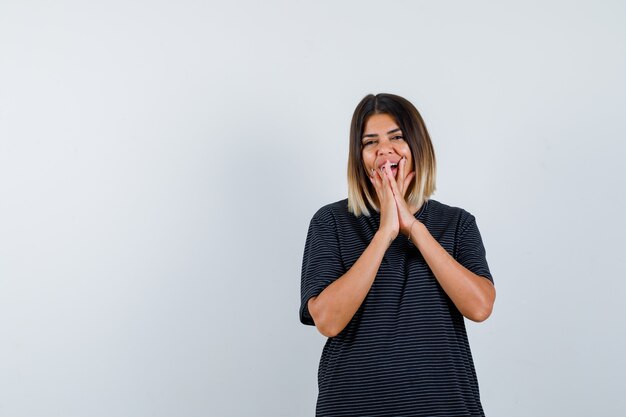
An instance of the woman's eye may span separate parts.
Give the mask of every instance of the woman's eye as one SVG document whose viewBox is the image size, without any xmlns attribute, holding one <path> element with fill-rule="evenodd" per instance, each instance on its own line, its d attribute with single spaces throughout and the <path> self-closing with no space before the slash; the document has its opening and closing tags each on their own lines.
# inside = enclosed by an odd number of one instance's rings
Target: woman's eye
<svg viewBox="0 0 626 417">
<path fill-rule="evenodd" d="M 375 143 L 375 141 L 371 140 L 373 141 L 367 141 L 363 143 L 363 146 L 366 147 Z"/>
<path fill-rule="evenodd" d="M 402 135 L 395 135 L 397 136 L 393 136 L 392 139 L 395 140 L 402 140 L 404 139 Z"/>
</svg>

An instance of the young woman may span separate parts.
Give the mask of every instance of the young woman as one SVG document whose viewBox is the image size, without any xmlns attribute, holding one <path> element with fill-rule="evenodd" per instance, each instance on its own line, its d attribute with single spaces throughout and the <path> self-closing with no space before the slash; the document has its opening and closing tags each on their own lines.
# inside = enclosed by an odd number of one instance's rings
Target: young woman
<svg viewBox="0 0 626 417">
<path fill-rule="evenodd" d="M 317 416 L 483 416 L 477 381 L 463 317 L 479 323 L 490 316 L 495 298 L 495 290 L 475 217 L 463 209 L 449 206 L 429 198 L 435 189 L 435 157 L 431 141 L 421 116 L 412 104 L 402 97 L 389 94 L 367 95 L 356 108 L 351 123 L 348 171 L 348 199 L 322 207 L 312 218 L 306 240 L 302 270 L 300 321 L 314 326 L 327 338 L 319 366 Z"/>
</svg>

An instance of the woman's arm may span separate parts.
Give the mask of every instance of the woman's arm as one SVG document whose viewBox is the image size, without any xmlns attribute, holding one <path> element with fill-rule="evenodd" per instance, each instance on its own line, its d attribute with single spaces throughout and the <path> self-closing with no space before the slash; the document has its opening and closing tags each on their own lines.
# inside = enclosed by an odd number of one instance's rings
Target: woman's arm
<svg viewBox="0 0 626 417">
<path fill-rule="evenodd" d="M 471 272 L 454 259 L 437 241 L 430 233 L 423 223 L 415 220 L 410 227 L 410 237 L 424 258 L 441 286 L 461 313 L 467 318 L 476 322 L 481 322 L 487 319 L 491 314 L 495 300 L 496 293 L 494 285 L 488 279 Z"/>
<path fill-rule="evenodd" d="M 370 179 L 375 188 L 380 206 L 381 215 L 379 228 L 369 245 L 349 270 L 323 290 L 318 296 L 310 298 L 307 304 L 309 312 L 319 332 L 328 337 L 333 337 L 340 333 L 350 321 L 364 300 L 373 283 L 385 253 L 391 243 L 398 235 L 400 226 L 396 204 L 390 182 L 394 177 L 372 171 Z M 404 189 L 413 177 L 409 176 L 398 188 Z M 389 162 L 386 169 L 390 172 Z"/>
<path fill-rule="evenodd" d="M 415 219 L 404 198 L 406 185 L 399 184 L 390 177 L 389 184 L 392 190 L 396 203 L 400 232 L 410 237 L 422 255 L 441 286 L 460 312 L 467 318 L 473 321 L 480 322 L 486 320 L 491 314 L 495 300 L 496 291 L 494 285 L 486 278 L 474 274 L 454 259 L 429 232 L 425 225 Z M 402 160 L 399 165 L 400 178 L 404 178 L 406 160 Z"/>
<path fill-rule="evenodd" d="M 317 296 L 310 298 L 308 302 L 308 310 L 317 328 L 324 336 L 333 337 L 340 333 L 350 321 L 364 300 L 373 283 L 385 253 L 395 236 L 380 230 L 374 236 L 369 245 L 350 269 L 343 275 L 328 286 Z"/>
</svg>

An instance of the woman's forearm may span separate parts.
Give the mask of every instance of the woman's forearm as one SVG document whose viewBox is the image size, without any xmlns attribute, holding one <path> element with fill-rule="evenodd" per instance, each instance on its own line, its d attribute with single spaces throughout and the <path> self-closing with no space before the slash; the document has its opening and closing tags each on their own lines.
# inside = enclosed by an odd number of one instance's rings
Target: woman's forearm
<svg viewBox="0 0 626 417">
<path fill-rule="evenodd" d="M 495 288 L 489 280 L 473 273 L 456 261 L 435 239 L 421 222 L 416 222 L 410 230 L 411 239 L 416 245 L 441 286 L 460 312 L 467 318 L 473 321 L 480 322 L 485 320 L 490 316 L 495 299 Z"/>
<path fill-rule="evenodd" d="M 327 337 L 333 337 L 340 333 L 350 321 L 361 305 L 373 283 L 385 253 L 393 239 L 392 234 L 379 230 L 365 250 L 350 269 L 327 287 L 317 296 L 311 298 L 308 302 L 308 309 L 318 330 Z"/>
</svg>

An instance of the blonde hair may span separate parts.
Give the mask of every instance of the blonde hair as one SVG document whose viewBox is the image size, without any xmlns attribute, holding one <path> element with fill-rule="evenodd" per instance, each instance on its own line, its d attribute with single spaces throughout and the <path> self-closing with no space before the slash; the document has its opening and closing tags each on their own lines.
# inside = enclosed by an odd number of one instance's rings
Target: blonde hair
<svg viewBox="0 0 626 417">
<path fill-rule="evenodd" d="M 371 209 L 378 211 L 376 192 L 368 177 L 362 159 L 362 137 L 365 125 L 369 117 L 375 114 L 388 114 L 395 120 L 411 150 L 414 165 L 415 177 L 409 184 L 407 202 L 419 208 L 434 192 L 436 188 L 436 163 L 433 145 L 423 120 L 416 108 L 407 100 L 399 96 L 391 94 L 369 94 L 357 106 L 353 114 L 350 131 L 350 139 L 348 165 L 348 209 L 356 216 L 364 215 L 369 217 Z"/>
</svg>

